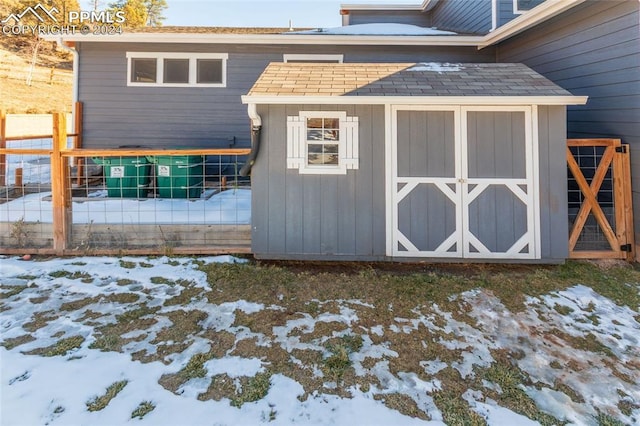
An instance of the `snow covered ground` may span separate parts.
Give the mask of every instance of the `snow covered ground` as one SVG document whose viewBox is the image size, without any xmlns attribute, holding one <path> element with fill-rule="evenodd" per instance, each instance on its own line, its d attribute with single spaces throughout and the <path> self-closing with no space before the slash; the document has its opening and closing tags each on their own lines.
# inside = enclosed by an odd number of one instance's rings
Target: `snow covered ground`
<svg viewBox="0 0 640 426">
<path fill-rule="evenodd" d="M 80 224 L 211 224 L 251 224 L 251 191 L 247 189 L 230 189 L 210 196 L 205 192 L 200 199 L 146 199 L 106 198 L 106 191 L 97 191 L 91 194 L 93 199 L 89 201 L 76 201 L 72 202 L 73 216 L 73 223 Z M 52 223 L 52 203 L 49 191 L 25 196 L 0 205 L 0 222 L 14 222 L 20 220 L 27 222 Z"/>
<path fill-rule="evenodd" d="M 0 256 L 1 303 L 0 308 L 0 363 L 1 377 L 0 424 L 5 425 L 231 425 L 280 424 L 393 425 L 444 424 L 438 397 L 448 385 L 439 374 L 448 368 L 458 372 L 460 378 L 475 384 L 462 394 L 463 402 L 489 425 L 532 425 L 537 423 L 500 404 L 509 391 L 528 396 L 541 411 L 569 424 L 595 425 L 600 412 L 629 425 L 640 422 L 640 311 L 617 305 L 582 284 L 527 300 L 525 311 L 512 312 L 490 291 L 478 289 L 457 294 L 450 299 L 461 311 L 449 311 L 425 300 L 417 300 L 409 315 L 399 315 L 392 303 L 375 305 L 362 299 L 309 299 L 307 312 L 292 311 L 291 301 L 276 287 L 264 287 L 265 296 L 273 294 L 276 303 L 227 297 L 217 283 L 232 272 L 224 269 L 209 276 L 198 267 L 218 262 L 244 262 L 235 258 L 226 256 L 196 259 L 182 258 L 91 257 L 29 261 Z M 352 384 L 343 389 L 326 367 L 331 355 L 327 342 L 343 339 L 346 343 L 359 336 L 359 342 L 348 355 Z M 479 376 L 497 364 L 496 354 L 506 350 L 517 354 L 514 364 L 529 380 L 507 389 L 509 382 L 498 374 Z M 255 398 L 247 397 L 251 380 L 268 373 L 267 389 Z M 88 409 L 117 381 L 125 386 L 93 412 Z M 592 339 L 599 351 L 573 348 L 567 343 L 571 337 Z M 388 402 L 398 400 L 422 413 L 421 417 L 410 416 Z M 403 369 L 394 363 L 410 353 L 409 360 L 420 366 L 417 370 Z M 196 364 L 193 360 L 205 353 L 200 374 L 186 375 Z M 435 345 L 449 350 L 434 358 L 429 352 Z M 389 321 L 372 323 L 370 318 L 381 313 Z M 247 356 L 250 347 L 269 355 Z M 277 325 L 259 319 L 264 317 L 279 318 Z M 314 381 L 320 386 L 312 391 L 304 388 Z M 640 291 L 639 283 L 630 283 L 632 291 Z M 295 374 L 285 374 L 287 364 Z M 170 380 L 181 378 L 174 386 Z"/>
</svg>

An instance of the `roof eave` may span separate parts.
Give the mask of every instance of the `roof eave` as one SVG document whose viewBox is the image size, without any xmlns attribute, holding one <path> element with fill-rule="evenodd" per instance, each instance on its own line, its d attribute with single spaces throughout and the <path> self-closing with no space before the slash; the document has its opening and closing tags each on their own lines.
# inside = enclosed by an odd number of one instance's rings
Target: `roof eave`
<svg viewBox="0 0 640 426">
<path fill-rule="evenodd" d="M 238 34 L 189 34 L 167 33 L 127 33 L 120 35 L 74 35 L 62 37 L 65 42 L 111 42 L 124 43 L 128 42 L 143 43 L 182 43 L 205 44 L 217 44 L 302 45 L 405 45 L 428 46 L 478 46 L 483 40 L 483 36 L 459 36 L 455 35 L 441 36 L 404 36 L 392 35 L 380 36 L 358 35 L 282 34 L 258 34 L 254 35 Z M 60 36 L 45 35 L 41 37 L 48 41 L 60 41 Z"/>
<path fill-rule="evenodd" d="M 534 8 L 484 36 L 483 41 L 478 45 L 478 49 L 480 49 L 493 45 L 518 34 L 566 11 L 582 3 L 587 0 L 547 0 Z"/>
<path fill-rule="evenodd" d="M 424 0 L 421 5 L 411 4 L 341 4 L 340 6 L 341 10 L 352 10 L 375 11 L 388 11 L 392 10 L 405 11 L 426 11 L 430 4 L 432 0 Z"/>
<path fill-rule="evenodd" d="M 327 104 L 350 105 L 386 105 L 390 104 L 409 105 L 423 104 L 438 105 L 584 105 L 589 100 L 587 96 L 560 95 L 550 96 L 343 96 L 294 96 L 260 95 L 245 95 L 241 97 L 243 104 Z"/>
</svg>

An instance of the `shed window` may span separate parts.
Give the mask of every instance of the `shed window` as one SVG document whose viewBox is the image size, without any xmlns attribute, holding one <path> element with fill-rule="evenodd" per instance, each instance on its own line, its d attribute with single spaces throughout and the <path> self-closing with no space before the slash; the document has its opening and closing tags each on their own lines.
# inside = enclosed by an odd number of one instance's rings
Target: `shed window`
<svg viewBox="0 0 640 426">
<path fill-rule="evenodd" d="M 303 111 L 297 116 L 291 116 L 287 118 L 288 127 L 287 138 L 287 160 L 288 168 L 297 168 L 302 174 L 346 174 L 347 169 L 358 169 L 358 117 L 347 117 L 346 112 L 334 111 Z"/>
<path fill-rule="evenodd" d="M 207 53 L 161 52 L 127 52 L 128 66 L 128 76 L 127 81 L 129 86 L 133 86 L 204 87 L 226 87 L 226 68 L 227 54 Z"/>
</svg>

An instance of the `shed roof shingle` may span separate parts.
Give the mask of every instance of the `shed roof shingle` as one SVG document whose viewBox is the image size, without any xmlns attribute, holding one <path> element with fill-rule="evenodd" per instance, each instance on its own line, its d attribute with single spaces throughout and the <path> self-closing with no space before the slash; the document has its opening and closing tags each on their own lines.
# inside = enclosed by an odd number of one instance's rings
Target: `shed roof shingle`
<svg viewBox="0 0 640 426">
<path fill-rule="evenodd" d="M 346 63 L 337 64 L 316 63 L 271 63 L 265 70 L 248 93 L 249 96 L 442 96 L 571 96 L 570 93 L 524 65 L 511 63 L 491 63 L 487 64 L 473 63 L 449 64 L 425 63 Z"/>
</svg>

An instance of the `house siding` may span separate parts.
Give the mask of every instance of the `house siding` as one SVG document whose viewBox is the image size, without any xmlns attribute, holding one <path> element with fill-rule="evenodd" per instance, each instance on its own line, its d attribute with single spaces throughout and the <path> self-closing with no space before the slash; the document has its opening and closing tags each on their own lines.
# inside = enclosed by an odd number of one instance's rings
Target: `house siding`
<svg viewBox="0 0 640 426">
<path fill-rule="evenodd" d="M 297 106 L 283 106 L 271 105 L 258 107 L 258 112 L 263 118 L 261 152 L 252 171 L 252 249 L 255 257 L 280 258 L 343 258 L 362 260 L 383 259 L 385 254 L 384 108 L 380 106 L 343 106 L 337 107 L 313 105 Z M 346 175 L 300 175 L 297 169 L 286 169 L 286 117 L 295 115 L 304 110 L 310 111 L 327 110 L 346 111 L 348 116 L 359 116 L 359 169 L 348 171 Z"/>
<path fill-rule="evenodd" d="M 190 147 L 225 148 L 231 147 L 248 147 L 250 143 L 250 129 L 246 108 L 241 102 L 241 95 L 246 94 L 262 72 L 270 62 L 282 62 L 284 53 L 316 54 L 344 54 L 344 62 L 494 62 L 494 48 L 478 51 L 472 47 L 454 47 L 444 50 L 440 47 L 360 46 L 356 47 L 316 46 L 265 46 L 182 44 L 143 44 L 93 43 L 85 42 L 79 44 L 80 56 L 79 67 L 81 78 L 79 84 L 79 100 L 84 103 L 83 142 L 85 148 L 110 148 L 135 145 L 162 148 Z M 150 51 L 228 53 L 227 70 L 227 88 L 199 88 L 127 87 L 127 51 Z"/>
<path fill-rule="evenodd" d="M 348 25 L 354 25 L 374 23 L 391 23 L 408 24 L 423 27 L 431 27 L 431 19 L 429 14 L 421 11 L 395 11 L 387 10 L 383 11 L 367 10 L 350 10 L 348 17 Z"/>
<path fill-rule="evenodd" d="M 487 34 L 491 28 L 492 22 L 492 11 L 491 0 L 441 0 L 432 11 L 432 25 L 440 29 L 452 31 L 465 34 Z"/>
<path fill-rule="evenodd" d="M 634 0 L 624 1 L 609 1 L 587 2 L 549 21 L 523 33 L 499 45 L 497 52 L 497 62 L 522 62 L 574 94 L 590 96 L 585 106 L 568 106 L 568 138 L 618 138 L 631 145 L 632 186 L 634 190 L 634 207 L 636 212 L 640 212 L 640 48 L 640 25 L 639 2 Z M 640 234 L 640 215 L 636 214 L 635 225 L 636 235 Z"/>
</svg>

